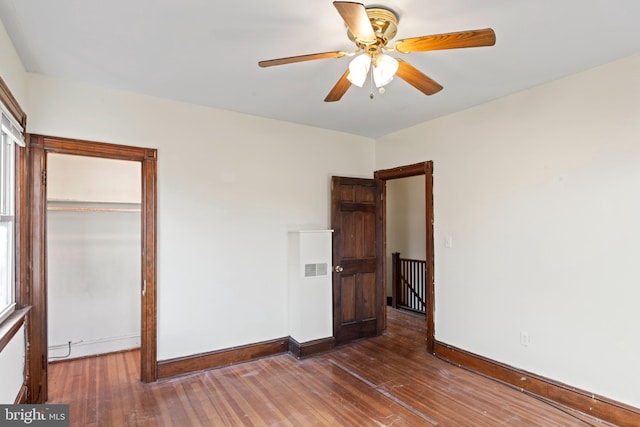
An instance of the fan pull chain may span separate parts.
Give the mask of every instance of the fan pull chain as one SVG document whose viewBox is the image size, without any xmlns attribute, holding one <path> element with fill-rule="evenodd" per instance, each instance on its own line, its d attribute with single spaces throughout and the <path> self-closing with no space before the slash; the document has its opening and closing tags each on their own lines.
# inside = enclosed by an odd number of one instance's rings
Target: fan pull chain
<svg viewBox="0 0 640 427">
<path fill-rule="evenodd" d="M 374 98 L 374 82 L 373 71 L 373 67 L 371 67 L 370 72 L 371 73 L 370 80 L 370 93 L 369 98 L 373 100 Z M 385 93 L 385 89 L 382 85 L 378 90 L 379 94 L 381 95 Z"/>
<path fill-rule="evenodd" d="M 370 69 L 370 75 L 371 73 L 370 80 L 370 93 L 369 97 L 373 100 L 374 99 L 373 86 L 374 82 L 373 81 L 373 67 L 374 69 L 373 65 Z"/>
</svg>

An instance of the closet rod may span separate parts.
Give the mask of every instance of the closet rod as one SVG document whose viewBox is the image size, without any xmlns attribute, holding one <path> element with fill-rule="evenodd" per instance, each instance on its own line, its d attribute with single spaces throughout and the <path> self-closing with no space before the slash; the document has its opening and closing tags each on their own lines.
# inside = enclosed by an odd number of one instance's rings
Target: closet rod
<svg viewBox="0 0 640 427">
<path fill-rule="evenodd" d="M 47 207 L 47 211 L 65 211 L 88 212 L 113 212 L 136 213 L 140 213 L 142 209 L 138 208 L 101 208 L 79 207 Z"/>
</svg>

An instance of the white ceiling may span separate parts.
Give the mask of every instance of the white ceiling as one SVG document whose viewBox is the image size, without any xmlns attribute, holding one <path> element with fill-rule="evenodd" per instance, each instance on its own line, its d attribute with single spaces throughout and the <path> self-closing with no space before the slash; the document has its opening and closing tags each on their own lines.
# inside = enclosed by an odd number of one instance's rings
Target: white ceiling
<svg viewBox="0 0 640 427">
<path fill-rule="evenodd" d="M 322 101 L 346 69 L 351 58 L 327 59 L 259 69 L 258 60 L 338 50 L 352 51 L 343 22 L 330 0 L 253 0 L 237 1 L 189 0 L 0 0 L 0 16 L 23 62 L 28 71 L 83 82 L 355 134 L 375 138 L 441 116 L 636 53 L 640 52 L 640 0 L 401 0 L 371 3 L 392 8 L 399 16 L 399 29 L 396 39 L 472 29 L 493 28 L 497 38 L 496 46 L 400 55 L 407 61 L 444 86 L 443 91 L 428 97 L 398 78 L 386 87 L 386 93 L 371 100 L 367 83 L 363 88 L 352 86 L 339 103 L 326 103 Z"/>
</svg>

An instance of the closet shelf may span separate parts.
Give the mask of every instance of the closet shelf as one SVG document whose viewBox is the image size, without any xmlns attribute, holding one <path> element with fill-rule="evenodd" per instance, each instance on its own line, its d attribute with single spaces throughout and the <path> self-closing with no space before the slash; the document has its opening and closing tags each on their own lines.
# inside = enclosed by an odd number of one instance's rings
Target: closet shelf
<svg viewBox="0 0 640 427">
<path fill-rule="evenodd" d="M 117 212 L 138 213 L 142 212 L 140 208 L 107 208 L 85 207 L 47 207 L 47 211 L 63 211 L 86 212 Z"/>
<path fill-rule="evenodd" d="M 85 212 L 110 212 L 133 213 L 141 213 L 141 207 L 140 203 L 122 202 L 104 202 L 88 201 L 66 200 L 49 200 L 47 203 L 47 211 Z"/>
</svg>

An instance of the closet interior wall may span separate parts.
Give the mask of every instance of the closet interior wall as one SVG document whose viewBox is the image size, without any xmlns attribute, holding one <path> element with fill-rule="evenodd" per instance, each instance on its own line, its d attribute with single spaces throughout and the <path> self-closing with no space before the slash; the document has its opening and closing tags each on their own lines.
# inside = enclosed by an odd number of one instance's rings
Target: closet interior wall
<svg viewBox="0 0 640 427">
<path fill-rule="evenodd" d="M 47 242 L 48 274 L 48 332 L 50 361 L 107 353 L 140 347 L 140 305 L 141 261 L 140 163 L 54 154 L 49 154 L 47 160 Z"/>
</svg>

